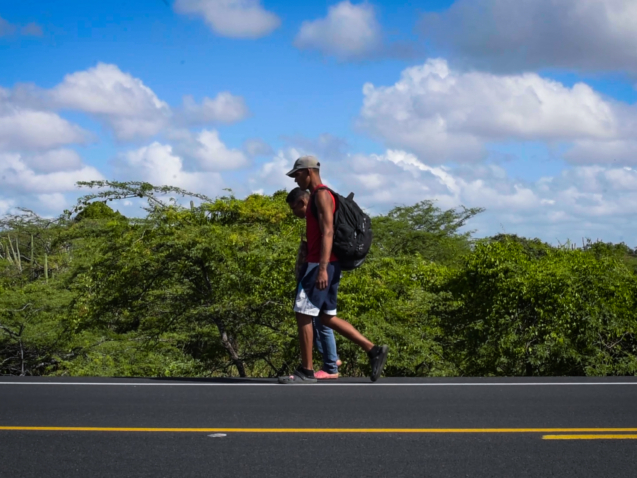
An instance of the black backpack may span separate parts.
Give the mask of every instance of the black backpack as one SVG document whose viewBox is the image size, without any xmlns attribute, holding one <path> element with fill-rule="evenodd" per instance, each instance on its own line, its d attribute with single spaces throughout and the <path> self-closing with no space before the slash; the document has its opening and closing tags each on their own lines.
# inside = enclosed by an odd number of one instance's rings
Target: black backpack
<svg viewBox="0 0 637 478">
<path fill-rule="evenodd" d="M 316 189 L 311 199 L 311 212 L 318 220 L 318 213 L 314 195 L 319 189 L 325 189 L 333 194 L 335 201 L 333 251 L 338 259 L 342 270 L 349 271 L 362 265 L 370 249 L 372 241 L 371 218 L 365 214 L 353 199 L 355 193 L 351 193 L 346 198 L 326 187 L 325 185 Z"/>
</svg>

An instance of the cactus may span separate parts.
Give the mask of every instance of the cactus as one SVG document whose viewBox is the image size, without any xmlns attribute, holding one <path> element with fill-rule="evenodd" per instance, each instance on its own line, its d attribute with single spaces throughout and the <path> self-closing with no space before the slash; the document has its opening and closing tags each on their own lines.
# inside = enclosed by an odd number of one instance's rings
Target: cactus
<svg viewBox="0 0 637 478">
<path fill-rule="evenodd" d="M 30 262 L 32 267 L 33 267 L 34 261 L 34 237 L 32 233 L 31 235 L 30 254 Z"/>
<path fill-rule="evenodd" d="M 45 279 L 48 284 L 48 257 L 46 253 L 44 255 L 44 267 Z"/>
<path fill-rule="evenodd" d="M 14 264 L 18 267 L 19 271 L 22 272 L 21 263 L 19 255 L 19 248 L 17 254 L 15 250 L 13 247 L 13 243 L 10 236 L 8 235 L 7 237 L 9 242 L 10 250 L 9 252 L 13 257 L 11 261 Z M 17 242 L 16 245 L 17 247 Z"/>
<path fill-rule="evenodd" d="M 4 242 L 3 240 L 0 244 L 1 245 L 4 252 L 5 259 L 9 262 L 9 263 L 14 264 L 13 259 L 11 255 L 9 247 L 4 245 L 6 244 Z"/>
<path fill-rule="evenodd" d="M 21 253 L 19 247 L 19 236 L 16 236 L 16 243 L 17 259 L 19 271 L 22 272 L 21 255 Z"/>
</svg>

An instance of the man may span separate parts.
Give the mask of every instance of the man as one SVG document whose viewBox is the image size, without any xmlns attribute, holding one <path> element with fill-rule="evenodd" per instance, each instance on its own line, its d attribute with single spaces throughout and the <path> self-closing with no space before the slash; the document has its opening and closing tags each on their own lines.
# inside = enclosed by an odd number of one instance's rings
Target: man
<svg viewBox="0 0 637 478">
<path fill-rule="evenodd" d="M 361 347 L 368 354 L 372 371 L 371 379 L 374 383 L 380 376 L 387 359 L 388 349 L 386 345 L 380 347 L 373 344 L 348 322 L 337 317 L 337 293 L 341 275 L 341 271 L 338 260 L 332 251 L 336 202 L 331 192 L 325 189 L 320 176 L 320 164 L 317 159 L 311 156 L 305 156 L 296 160 L 292 170 L 287 173 L 288 177 L 293 177 L 299 188 L 311 192 L 309 203 L 306 207 L 306 234 L 308 245 L 307 259 L 302 272 L 302 278 L 298 286 L 294 309 L 296 316 L 301 352 L 301 363 L 291 376 L 279 377 L 279 383 L 289 384 L 312 383 L 317 381 L 314 375 L 312 359 L 313 318 L 318 317 L 320 322 Z M 316 218 L 312 211 L 312 202 L 316 205 Z"/>
<path fill-rule="evenodd" d="M 323 359 L 323 365 L 321 369 L 314 374 L 317 380 L 328 380 L 339 378 L 338 367 L 343 363 L 338 359 L 336 344 L 332 329 L 323 325 L 316 316 L 313 321 L 314 344 L 321 355 Z M 310 193 L 297 187 L 289 193 L 286 200 L 294 215 L 305 220 L 306 211 L 310 197 Z M 302 278 L 307 255 L 307 242 L 302 238 L 295 266 L 295 275 L 297 287 Z"/>
</svg>

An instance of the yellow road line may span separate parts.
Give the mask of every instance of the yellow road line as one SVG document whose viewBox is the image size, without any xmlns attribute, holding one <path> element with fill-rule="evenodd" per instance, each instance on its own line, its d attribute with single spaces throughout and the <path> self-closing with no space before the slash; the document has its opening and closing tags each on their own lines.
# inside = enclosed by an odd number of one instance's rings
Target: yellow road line
<svg viewBox="0 0 637 478">
<path fill-rule="evenodd" d="M 214 433 L 218 432 L 235 433 L 406 433 L 435 434 L 472 433 L 476 434 L 487 433 L 613 433 L 620 433 L 637 432 L 637 428 L 450 428 L 446 429 L 426 428 L 141 428 L 119 427 L 40 427 L 18 426 L 0 426 L 0 431 L 59 431 L 82 432 L 150 432 L 189 433 Z M 558 436 L 579 436 L 577 435 L 554 435 Z"/>
<path fill-rule="evenodd" d="M 631 434 L 616 434 L 612 435 L 600 434 L 598 435 L 544 435 L 542 438 L 545 440 L 592 440 L 615 439 L 628 439 L 633 440 L 637 439 L 637 435 Z"/>
</svg>

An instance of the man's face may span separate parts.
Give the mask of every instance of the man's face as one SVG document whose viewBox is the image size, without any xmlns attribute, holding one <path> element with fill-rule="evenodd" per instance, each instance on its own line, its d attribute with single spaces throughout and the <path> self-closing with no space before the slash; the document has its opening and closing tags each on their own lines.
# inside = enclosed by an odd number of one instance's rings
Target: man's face
<svg viewBox="0 0 637 478">
<path fill-rule="evenodd" d="M 309 169 L 303 169 L 295 172 L 293 176 L 295 182 L 301 189 L 306 190 L 310 187 L 310 173 Z"/>
<path fill-rule="evenodd" d="M 308 201 L 307 195 L 298 199 L 294 204 L 290 204 L 290 206 L 294 215 L 300 218 L 305 218 Z"/>
</svg>

